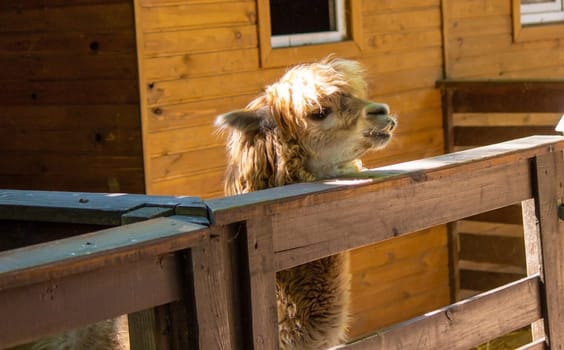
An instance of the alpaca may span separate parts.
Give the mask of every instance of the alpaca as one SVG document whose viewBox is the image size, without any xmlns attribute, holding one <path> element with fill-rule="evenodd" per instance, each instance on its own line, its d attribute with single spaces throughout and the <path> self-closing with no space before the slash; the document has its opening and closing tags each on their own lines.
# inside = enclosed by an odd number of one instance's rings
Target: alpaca
<svg viewBox="0 0 564 350">
<path fill-rule="evenodd" d="M 277 82 L 267 87 L 265 92 L 252 101 L 246 108 L 221 115 L 216 120 L 216 125 L 220 130 L 228 132 L 227 150 L 228 162 L 224 187 L 225 195 L 234 195 L 282 185 L 324 179 L 362 170 L 362 162 L 358 159 L 369 150 L 383 148 L 388 142 L 396 125 L 387 105 L 372 102 L 365 99 L 367 85 L 363 77 L 363 70 L 359 62 L 330 57 L 316 63 L 300 65 L 291 69 Z M 349 292 L 350 286 L 349 255 L 345 252 L 276 273 L 276 284 L 280 348 L 284 350 L 317 350 L 334 346 L 345 340 L 349 316 Z"/>
</svg>

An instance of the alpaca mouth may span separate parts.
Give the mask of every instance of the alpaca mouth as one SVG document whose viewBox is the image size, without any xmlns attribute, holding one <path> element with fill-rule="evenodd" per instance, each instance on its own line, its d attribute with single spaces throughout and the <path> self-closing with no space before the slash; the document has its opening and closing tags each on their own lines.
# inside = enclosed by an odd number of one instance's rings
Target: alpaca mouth
<svg viewBox="0 0 564 350">
<path fill-rule="evenodd" d="M 366 130 L 364 131 L 363 136 L 372 140 L 372 142 L 379 145 L 388 141 L 391 137 L 391 132 L 384 129 L 374 128 L 375 129 Z"/>
</svg>

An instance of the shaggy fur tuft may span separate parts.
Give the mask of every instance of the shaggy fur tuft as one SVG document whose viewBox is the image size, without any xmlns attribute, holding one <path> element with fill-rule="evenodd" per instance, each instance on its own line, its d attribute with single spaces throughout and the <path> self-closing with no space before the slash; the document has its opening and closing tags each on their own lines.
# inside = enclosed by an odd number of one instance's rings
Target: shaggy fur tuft
<svg viewBox="0 0 564 350">
<path fill-rule="evenodd" d="M 357 62 L 343 59 L 328 58 L 316 63 L 296 66 L 290 70 L 277 82 L 267 87 L 264 93 L 251 102 L 245 109 L 228 113 L 218 117 L 215 124 L 219 129 L 228 132 L 228 164 L 224 189 L 227 195 L 235 195 L 272 187 L 333 177 L 362 170 L 362 163 L 358 158 L 368 150 L 381 148 L 386 145 L 396 124 L 395 119 L 389 116 L 388 106 L 366 100 L 366 83 L 363 77 L 363 69 Z M 317 350 L 335 346 L 345 339 L 349 316 L 349 295 L 350 281 L 348 253 L 342 253 L 277 273 L 277 295 L 280 345 L 281 349 Z"/>
</svg>

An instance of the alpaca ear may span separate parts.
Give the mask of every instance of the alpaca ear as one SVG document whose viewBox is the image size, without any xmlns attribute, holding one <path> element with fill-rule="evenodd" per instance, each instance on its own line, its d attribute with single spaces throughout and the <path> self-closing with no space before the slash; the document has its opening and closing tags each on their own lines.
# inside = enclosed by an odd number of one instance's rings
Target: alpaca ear
<svg viewBox="0 0 564 350">
<path fill-rule="evenodd" d="M 250 132 L 257 131 L 260 127 L 264 120 L 263 114 L 259 111 L 247 110 L 236 110 L 221 115 L 216 118 L 215 122 L 215 126 L 221 129 L 229 128 L 234 128 L 244 132 Z"/>
</svg>

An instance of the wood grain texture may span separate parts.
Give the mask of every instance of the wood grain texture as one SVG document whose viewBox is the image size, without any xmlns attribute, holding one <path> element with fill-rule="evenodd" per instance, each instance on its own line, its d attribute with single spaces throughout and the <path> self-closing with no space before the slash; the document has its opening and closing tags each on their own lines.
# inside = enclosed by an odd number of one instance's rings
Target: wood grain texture
<svg viewBox="0 0 564 350">
<path fill-rule="evenodd" d="M 32 340 L 39 336 L 58 333 L 65 330 L 86 325 L 97 321 L 116 317 L 131 312 L 178 300 L 181 296 L 178 277 L 179 272 L 175 257 L 169 254 L 168 256 L 139 259 L 132 263 L 111 264 L 101 268 L 68 275 L 50 276 L 52 279 L 26 285 L 19 288 L 14 286 L 6 289 L 5 274 L 0 275 L 2 283 L 0 303 L 0 309 L 4 315 L 10 314 L 10 322 L 0 322 L 0 348 Z M 47 318 L 37 317 L 38 314 L 51 315 Z M 108 291 L 112 291 L 109 298 Z"/>
<path fill-rule="evenodd" d="M 81 235 L 58 241 L 50 242 L 8 251 L 0 253 L 1 269 L 0 289 L 13 288 L 27 284 L 38 283 L 113 265 L 116 261 L 125 262 L 134 262 L 140 259 L 154 257 L 184 248 L 193 247 L 210 236 L 207 228 L 202 226 L 193 224 L 182 217 L 173 216 L 166 218 L 158 218 L 146 222 L 118 227 Z"/>
<path fill-rule="evenodd" d="M 561 311 L 562 295 L 561 291 L 564 285 L 564 271 L 562 271 L 564 258 L 564 243 L 562 236 L 564 229 L 564 222 L 558 218 L 557 208 L 563 199 L 561 193 L 564 182 L 563 174 L 560 170 L 564 168 L 564 161 L 562 151 L 553 151 L 536 158 L 535 164 L 536 176 L 535 181 L 536 187 L 535 206 L 538 217 L 542 248 L 542 254 L 546 300 L 545 329 L 552 349 L 564 349 L 564 316 Z"/>
<path fill-rule="evenodd" d="M 538 274 L 468 300 L 463 301 L 435 311 L 407 322 L 383 330 L 374 335 L 349 344 L 338 347 L 337 349 L 404 349 L 433 350 L 444 349 L 454 350 L 458 349 L 463 350 L 480 345 L 486 339 L 491 339 L 500 336 L 527 325 L 541 318 L 540 291 L 540 280 Z"/>
</svg>

